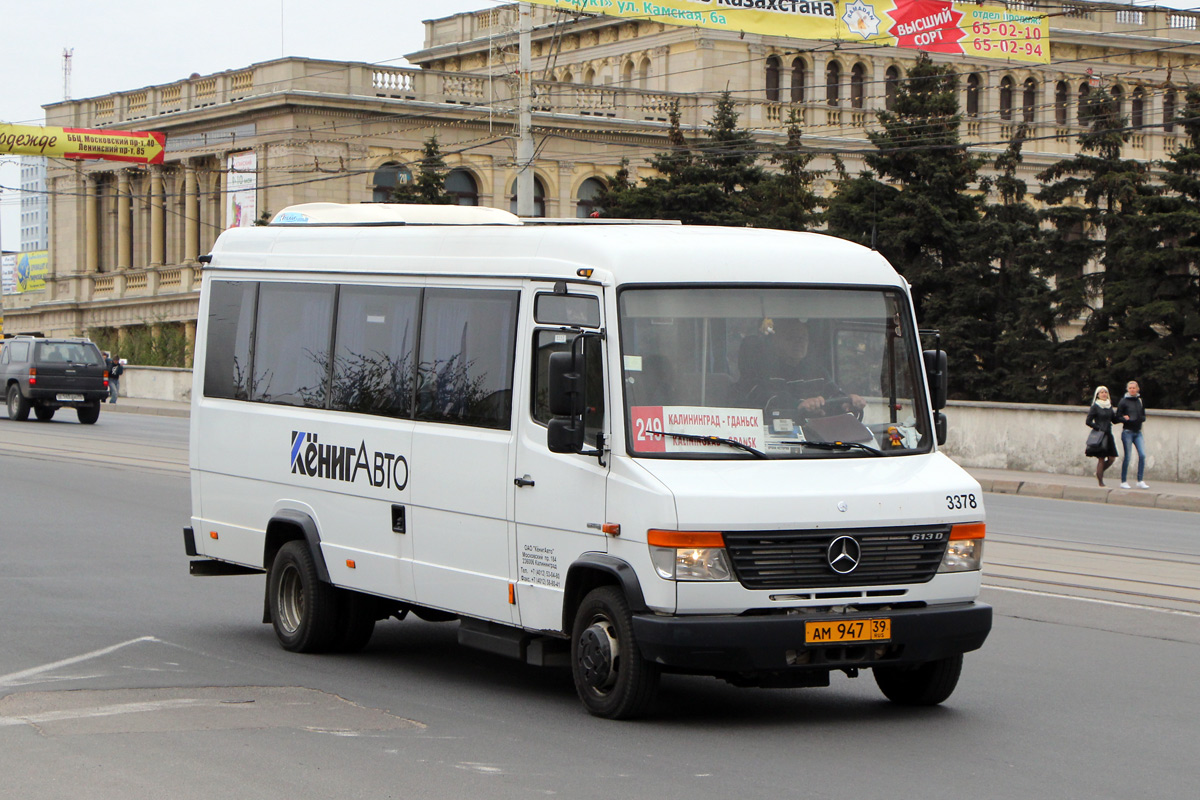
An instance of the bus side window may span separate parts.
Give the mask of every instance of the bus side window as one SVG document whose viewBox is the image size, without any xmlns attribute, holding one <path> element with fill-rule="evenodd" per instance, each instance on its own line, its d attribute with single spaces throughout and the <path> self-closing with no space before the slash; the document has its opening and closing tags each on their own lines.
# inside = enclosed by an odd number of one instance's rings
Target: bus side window
<svg viewBox="0 0 1200 800">
<path fill-rule="evenodd" d="M 251 344 L 258 284 L 249 282 L 215 281 L 210 286 L 204 382 L 204 395 L 208 397 L 247 400 L 250 392 Z"/>
<path fill-rule="evenodd" d="M 420 341 L 420 355 L 417 380 L 416 419 L 499 429 L 510 429 L 516 326 L 519 292 L 502 290 L 430 289 L 425 292 Z"/>
</svg>

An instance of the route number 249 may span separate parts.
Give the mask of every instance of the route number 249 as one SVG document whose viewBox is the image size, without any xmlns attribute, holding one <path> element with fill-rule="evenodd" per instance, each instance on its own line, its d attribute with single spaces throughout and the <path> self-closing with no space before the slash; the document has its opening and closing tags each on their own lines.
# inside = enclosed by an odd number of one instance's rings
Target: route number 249
<svg viewBox="0 0 1200 800">
<path fill-rule="evenodd" d="M 947 508 L 951 510 L 964 509 L 968 508 L 973 509 L 977 508 L 977 502 L 975 494 L 969 494 L 946 495 Z"/>
</svg>

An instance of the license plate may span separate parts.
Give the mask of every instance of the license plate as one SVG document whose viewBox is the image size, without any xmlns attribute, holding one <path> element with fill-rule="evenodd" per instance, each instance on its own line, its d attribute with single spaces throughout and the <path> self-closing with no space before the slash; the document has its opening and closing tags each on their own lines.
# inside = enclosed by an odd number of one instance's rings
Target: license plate
<svg viewBox="0 0 1200 800">
<path fill-rule="evenodd" d="M 81 394 L 57 394 L 56 398 L 58 402 L 83 402 L 85 397 Z"/>
<path fill-rule="evenodd" d="M 866 619 L 843 621 L 806 622 L 806 644 L 838 643 L 887 640 L 891 638 L 890 629 L 890 619 Z"/>
</svg>

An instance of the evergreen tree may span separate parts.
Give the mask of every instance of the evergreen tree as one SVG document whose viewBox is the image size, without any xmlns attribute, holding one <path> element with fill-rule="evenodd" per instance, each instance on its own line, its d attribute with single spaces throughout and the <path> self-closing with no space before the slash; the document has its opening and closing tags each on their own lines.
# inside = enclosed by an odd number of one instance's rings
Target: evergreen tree
<svg viewBox="0 0 1200 800">
<path fill-rule="evenodd" d="M 754 225 L 758 227 L 797 230 L 809 230 L 819 224 L 821 217 L 819 212 L 820 200 L 814 189 L 814 183 L 825 174 L 807 169 L 817 154 L 807 151 L 802 141 L 802 129 L 799 111 L 793 109 L 789 112 L 786 143 L 773 149 L 769 159 L 779 170 L 765 177 L 755 188 L 753 202 L 757 210 Z"/>
<path fill-rule="evenodd" d="M 990 263 L 997 305 L 993 313 L 997 336 L 992 376 L 994 384 L 991 398 L 1014 401 L 1037 400 L 1043 397 L 1040 376 L 1045 374 L 1052 360 L 1054 320 L 1048 283 L 1040 273 L 1042 254 L 1039 247 L 1039 216 L 1026 200 L 1027 184 L 1015 174 L 1023 159 L 1021 152 L 1027 130 L 1022 124 L 1006 150 L 993 162 L 997 177 L 985 183 L 998 199 L 983 208 L 982 235 L 978 238 L 979 258 Z"/>
<path fill-rule="evenodd" d="M 737 127 L 738 116 L 730 94 L 726 92 L 719 98 L 704 140 L 689 146 L 681 129 L 678 103 L 672 106 L 669 115 L 668 149 L 647 160 L 659 175 L 645 179 L 637 186 L 618 181 L 601 195 L 598 202 L 604 216 L 618 218 L 653 218 L 676 219 L 686 224 L 744 226 L 753 220 L 752 196 L 766 173 L 757 164 L 757 146 L 750 132 Z"/>
<path fill-rule="evenodd" d="M 1109 350 L 1111 385 L 1122 386 L 1128 379 L 1138 379 L 1153 404 L 1167 408 L 1200 409 L 1200 87 L 1189 88 L 1178 122 L 1184 131 L 1184 144 L 1162 163 L 1164 194 L 1143 194 L 1134 224 L 1123 226 L 1114 243 L 1119 261 L 1125 268 L 1105 278 L 1104 301 L 1114 336 Z"/>
<path fill-rule="evenodd" d="M 996 391 L 993 374 L 997 368 L 997 324 L 994 318 L 1000 288 L 994 280 L 987 251 L 982 249 L 981 200 L 971 191 L 977 184 L 981 160 L 970 155 L 958 136 L 959 123 L 955 74 L 949 67 L 937 66 L 923 53 L 897 88 L 894 108 L 877 114 L 882 130 L 868 134 L 877 149 L 864 158 L 869 169 L 854 178 L 843 172 L 827 205 L 826 218 L 831 233 L 878 248 L 910 283 L 921 325 L 939 329 L 950 359 L 950 394 L 958 398 L 991 399 Z"/>
<path fill-rule="evenodd" d="M 454 198 L 445 192 L 445 179 L 449 170 L 441 154 L 437 136 L 433 135 L 424 143 L 422 157 L 419 162 L 417 176 L 412 183 L 396 185 L 388 202 L 395 203 L 422 204 L 454 204 Z"/>
<path fill-rule="evenodd" d="M 1041 216 L 1052 225 L 1043 239 L 1046 269 L 1054 281 L 1053 301 L 1059 324 L 1084 318 L 1082 334 L 1058 345 L 1054 368 L 1048 376 L 1049 400 L 1076 404 L 1088 394 L 1090 386 L 1100 383 L 1122 386 L 1128 378 L 1113 372 L 1113 356 L 1120 348 L 1116 321 L 1122 318 L 1129 302 L 1120 289 L 1142 279 L 1139 250 L 1145 246 L 1145 227 L 1138 212 L 1153 194 L 1146 165 L 1120 157 L 1128 134 L 1115 99 L 1106 92 L 1094 91 L 1083 97 L 1079 116 L 1088 128 L 1078 136 L 1079 152 L 1039 173 L 1038 178 L 1044 185 L 1036 197 L 1046 204 Z M 1125 363 L 1118 370 L 1133 367 Z"/>
</svg>

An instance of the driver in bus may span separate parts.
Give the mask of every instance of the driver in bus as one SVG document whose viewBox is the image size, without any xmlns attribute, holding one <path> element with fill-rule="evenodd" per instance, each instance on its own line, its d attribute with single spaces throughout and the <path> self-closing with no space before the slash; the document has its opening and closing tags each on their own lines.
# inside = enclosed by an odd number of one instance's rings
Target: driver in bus
<svg viewBox="0 0 1200 800">
<path fill-rule="evenodd" d="M 866 401 L 859 395 L 845 392 L 836 385 L 827 371 L 809 351 L 809 325 L 804 319 L 780 318 L 764 324 L 764 334 L 743 339 L 739 352 L 740 379 L 751 401 L 764 407 L 777 407 L 792 403 L 805 417 L 812 417 L 857 412 L 865 407 Z"/>
</svg>

